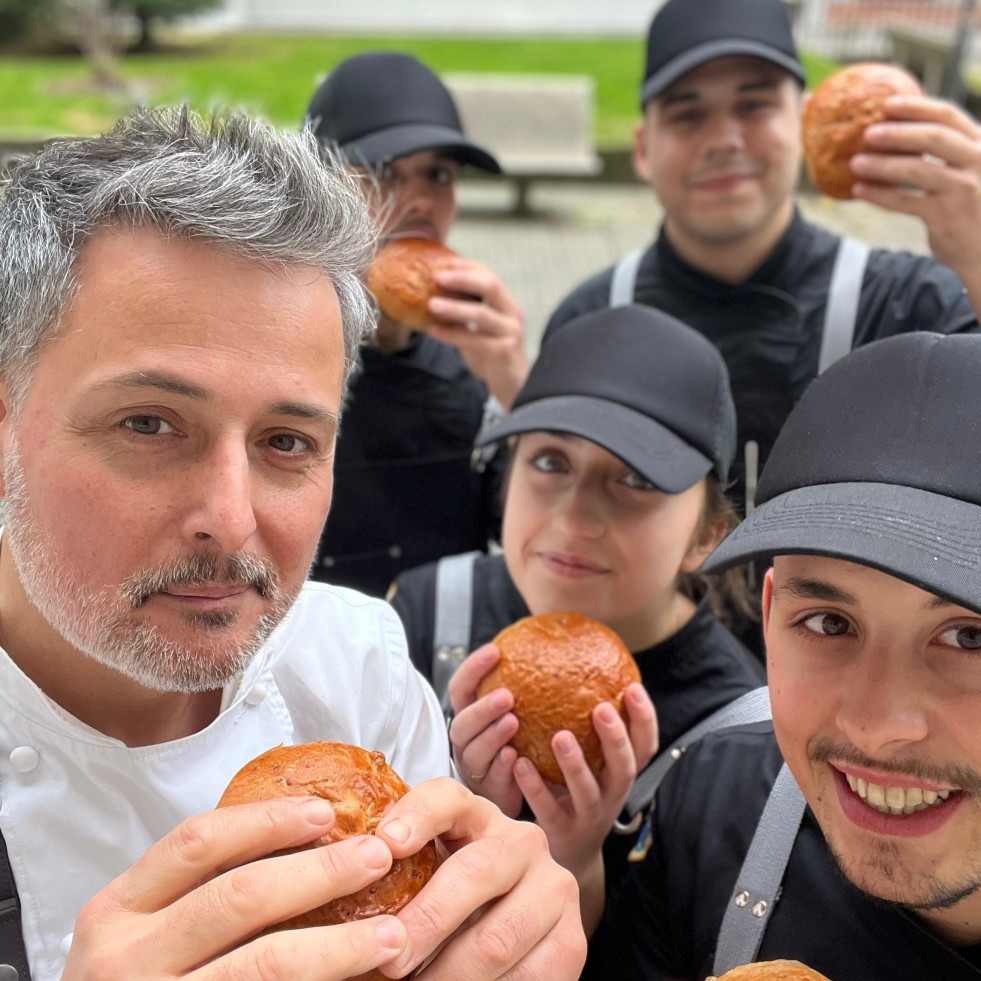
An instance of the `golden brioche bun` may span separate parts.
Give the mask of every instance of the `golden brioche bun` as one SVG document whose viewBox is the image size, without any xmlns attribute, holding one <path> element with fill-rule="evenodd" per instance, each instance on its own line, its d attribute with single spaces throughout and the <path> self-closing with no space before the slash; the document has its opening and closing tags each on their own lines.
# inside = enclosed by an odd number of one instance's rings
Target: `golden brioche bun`
<svg viewBox="0 0 981 981">
<path fill-rule="evenodd" d="M 805 158 L 812 181 L 818 190 L 834 198 L 849 199 L 857 178 L 850 169 L 850 158 L 864 149 L 863 137 L 867 127 L 886 118 L 884 103 L 892 95 L 921 95 L 922 91 L 916 78 L 897 66 L 884 63 L 860 63 L 845 68 L 828 77 L 806 101 L 802 121 L 802 134 Z"/>
<path fill-rule="evenodd" d="M 279 797 L 312 795 L 329 801 L 334 808 L 335 822 L 328 832 L 303 848 L 328 844 L 356 835 L 373 834 L 385 810 L 409 789 L 380 753 L 345 744 L 325 741 L 276 747 L 248 762 L 232 779 L 216 806 L 222 807 Z M 435 843 L 429 842 L 418 854 L 394 861 L 388 873 L 378 881 L 347 897 L 339 898 L 276 925 L 276 930 L 336 924 L 381 914 L 395 914 L 418 893 L 434 872 L 438 863 Z M 359 976 L 359 981 L 386 981 L 380 972 L 375 971 Z"/>
<path fill-rule="evenodd" d="M 424 238 L 401 238 L 391 240 L 380 250 L 368 272 L 367 285 L 376 298 L 383 312 L 394 321 L 416 330 L 424 330 L 429 324 L 440 323 L 449 326 L 460 325 L 435 319 L 428 311 L 428 300 L 435 296 L 460 299 L 473 299 L 471 295 L 442 290 L 436 284 L 435 273 L 457 258 L 457 254 L 438 241 Z"/>
<path fill-rule="evenodd" d="M 578 741 L 593 772 L 601 770 L 604 756 L 590 714 L 600 701 L 610 701 L 622 715 L 623 690 L 631 683 L 640 681 L 640 673 L 631 654 L 616 633 L 599 622 L 575 613 L 550 613 L 521 619 L 497 635 L 493 642 L 500 648 L 500 662 L 479 682 L 478 697 L 503 686 L 511 690 L 515 700 L 513 711 L 520 725 L 511 743 L 520 755 L 531 759 L 544 778 L 552 783 L 565 784 L 565 780 L 551 747 L 552 737 L 560 730 L 570 730 Z"/>
<path fill-rule="evenodd" d="M 825 976 L 797 961 L 778 960 L 744 965 L 736 968 L 717 978 L 709 978 L 705 981 L 830 981 Z"/>
</svg>

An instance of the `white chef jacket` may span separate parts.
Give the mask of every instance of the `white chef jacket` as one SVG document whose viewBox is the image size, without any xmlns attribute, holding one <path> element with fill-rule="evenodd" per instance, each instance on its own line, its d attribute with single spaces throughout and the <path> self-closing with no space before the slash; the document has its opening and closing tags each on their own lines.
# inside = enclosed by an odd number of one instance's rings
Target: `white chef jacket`
<svg viewBox="0 0 981 981">
<path fill-rule="evenodd" d="M 83 724 L 56 705 L 0 649 L 0 822 L 22 906 L 22 927 L 34 981 L 57 981 L 62 975 L 75 919 L 82 906 L 185 817 L 213 808 L 231 777 L 249 760 L 275 745 L 332 739 L 381 751 L 408 784 L 452 773 L 445 725 L 434 693 L 409 663 L 401 622 L 387 604 L 350 590 L 307 582 L 291 612 L 272 635 L 242 679 L 225 689 L 220 715 L 204 730 L 175 741 L 133 749 Z"/>
</svg>

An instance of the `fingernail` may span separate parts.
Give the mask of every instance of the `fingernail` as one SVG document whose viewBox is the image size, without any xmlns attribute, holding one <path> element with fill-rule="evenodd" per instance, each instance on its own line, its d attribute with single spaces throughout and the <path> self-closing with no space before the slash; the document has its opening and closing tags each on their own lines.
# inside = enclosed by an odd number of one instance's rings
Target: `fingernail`
<svg viewBox="0 0 981 981">
<path fill-rule="evenodd" d="M 408 841 L 411 832 L 409 826 L 401 821 L 396 820 L 385 824 L 378 830 L 386 837 L 397 843 L 402 844 Z"/>
<path fill-rule="evenodd" d="M 510 707 L 511 701 L 511 696 L 508 690 L 503 689 L 492 693 L 490 705 L 493 710 L 497 711 L 501 711 Z"/>
<path fill-rule="evenodd" d="M 523 777 L 526 777 L 531 775 L 533 767 L 530 761 L 522 757 L 517 760 L 514 766 L 514 772 Z"/>
<path fill-rule="evenodd" d="M 359 841 L 357 847 L 359 859 L 369 868 L 384 868 L 389 864 L 390 852 L 383 842 L 372 836 L 368 836 Z"/>
<path fill-rule="evenodd" d="M 597 706 L 596 713 L 600 721 L 604 724 L 610 725 L 614 723 L 618 714 L 614 708 L 607 703 Z"/>
<path fill-rule="evenodd" d="M 439 297 L 432 297 L 429 301 L 429 310 L 438 312 L 446 309 L 446 301 Z"/>
<path fill-rule="evenodd" d="M 406 940 L 405 930 L 401 922 L 393 917 L 380 920 L 376 927 L 376 940 L 381 946 L 399 951 L 404 947 Z"/>
<path fill-rule="evenodd" d="M 558 750 L 563 755 L 571 755 L 575 742 L 574 737 L 566 732 L 558 734 L 556 741 Z"/>
<path fill-rule="evenodd" d="M 327 825 L 333 823 L 334 817 L 334 812 L 332 807 L 329 802 L 320 798 L 309 798 L 303 801 L 303 816 L 310 823 L 316 825 Z"/>
</svg>

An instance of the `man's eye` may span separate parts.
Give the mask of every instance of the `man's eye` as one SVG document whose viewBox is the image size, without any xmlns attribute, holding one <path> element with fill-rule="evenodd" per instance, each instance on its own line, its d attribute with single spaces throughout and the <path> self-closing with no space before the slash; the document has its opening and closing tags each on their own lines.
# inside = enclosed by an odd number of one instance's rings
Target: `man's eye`
<svg viewBox="0 0 981 981">
<path fill-rule="evenodd" d="M 170 424 L 158 417 L 150 415 L 136 415 L 124 419 L 122 424 L 137 434 L 152 436 L 173 433 L 173 428 Z"/>
<path fill-rule="evenodd" d="M 973 651 L 981 650 L 981 624 L 963 624 L 949 627 L 938 636 L 938 642 L 946 646 Z"/>
<path fill-rule="evenodd" d="M 801 623 L 805 628 L 814 633 L 825 636 L 842 636 L 848 634 L 851 630 L 851 624 L 845 617 L 834 613 L 821 613 L 810 616 Z"/>
<path fill-rule="evenodd" d="M 311 448 L 309 441 L 294 434 L 284 433 L 273 436 L 269 439 L 269 445 L 274 449 L 282 453 L 293 456 L 299 455 L 310 450 Z"/>
<path fill-rule="evenodd" d="M 453 183 L 455 176 L 455 171 L 449 167 L 437 167 L 431 173 L 430 178 L 433 183 L 440 185 L 449 185 Z"/>
</svg>

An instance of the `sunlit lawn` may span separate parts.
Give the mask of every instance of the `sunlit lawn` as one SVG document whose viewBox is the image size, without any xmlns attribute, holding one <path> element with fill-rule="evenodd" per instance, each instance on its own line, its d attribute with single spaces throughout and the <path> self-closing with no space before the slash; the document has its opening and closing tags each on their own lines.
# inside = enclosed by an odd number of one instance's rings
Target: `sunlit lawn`
<svg viewBox="0 0 981 981">
<path fill-rule="evenodd" d="M 595 136 L 600 147 L 627 144 L 638 115 L 637 98 L 644 50 L 640 40 L 515 39 L 389 38 L 241 35 L 181 42 L 183 46 L 153 54 L 120 58 L 120 70 L 145 103 L 188 102 L 198 110 L 229 106 L 254 112 L 283 127 L 297 127 L 314 87 L 331 66 L 355 52 L 384 48 L 414 53 L 437 71 L 491 71 L 590 74 L 595 78 L 597 98 Z M 129 107 L 124 100 L 95 90 L 87 64 L 78 57 L 0 56 L 0 134 L 9 138 L 32 138 L 68 133 L 86 134 L 101 131 Z M 806 59 L 811 84 L 815 84 L 836 66 L 824 59 Z"/>
</svg>

